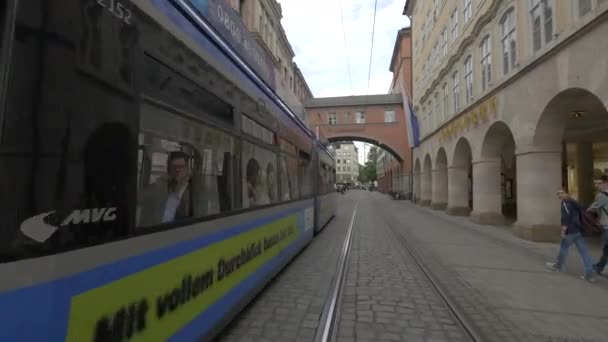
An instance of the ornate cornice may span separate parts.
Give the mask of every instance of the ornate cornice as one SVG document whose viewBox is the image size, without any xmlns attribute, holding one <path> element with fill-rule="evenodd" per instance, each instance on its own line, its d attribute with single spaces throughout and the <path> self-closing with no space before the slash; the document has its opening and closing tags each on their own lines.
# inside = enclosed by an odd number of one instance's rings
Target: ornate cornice
<svg viewBox="0 0 608 342">
<path fill-rule="evenodd" d="M 493 20 L 499 12 L 500 6 L 507 0 L 493 0 L 492 3 L 486 12 L 480 16 L 478 20 L 474 24 L 473 28 L 468 36 L 462 40 L 456 51 L 443 66 L 437 74 L 437 76 L 426 89 L 422 96 L 420 96 L 419 101 L 420 103 L 424 103 L 433 92 L 432 91 L 448 73 L 452 68 L 463 56 L 465 52 L 475 41 L 485 26 Z"/>
</svg>

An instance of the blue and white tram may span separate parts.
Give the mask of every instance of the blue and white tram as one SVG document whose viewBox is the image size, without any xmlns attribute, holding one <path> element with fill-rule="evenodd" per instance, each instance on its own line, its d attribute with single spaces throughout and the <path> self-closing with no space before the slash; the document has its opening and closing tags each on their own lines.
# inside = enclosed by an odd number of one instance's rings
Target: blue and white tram
<svg viewBox="0 0 608 342">
<path fill-rule="evenodd" d="M 334 216 L 335 207 L 335 159 L 264 82 L 207 23 L 191 5 L 199 0 L 95 0 L 29 1 L 5 0 L 0 6 L 0 309 L 0 341 L 187 341 L 212 339 L 314 236 Z"/>
</svg>

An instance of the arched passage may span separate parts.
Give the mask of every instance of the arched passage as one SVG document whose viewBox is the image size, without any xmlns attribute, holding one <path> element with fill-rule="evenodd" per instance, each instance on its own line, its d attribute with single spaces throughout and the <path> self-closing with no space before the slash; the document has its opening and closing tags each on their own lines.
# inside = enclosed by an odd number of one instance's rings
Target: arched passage
<svg viewBox="0 0 608 342">
<path fill-rule="evenodd" d="M 422 198 L 421 191 L 421 185 L 422 177 L 421 173 L 422 173 L 420 161 L 417 157 L 414 166 L 414 202 L 416 203 L 420 202 Z"/>
<path fill-rule="evenodd" d="M 562 150 L 562 185 L 568 189 L 573 196 L 585 204 L 592 202 L 595 194 L 592 179 L 608 171 L 608 113 L 601 100 L 594 94 L 584 89 L 576 88 L 571 88 L 560 93 L 548 104 L 539 121 L 534 138 L 534 144 L 552 150 Z"/>
<path fill-rule="evenodd" d="M 433 185 L 432 194 L 432 203 L 431 205 L 433 209 L 442 210 L 447 207 L 448 193 L 448 178 L 447 159 L 447 155 L 443 147 L 438 150 L 435 161 L 435 167 L 433 171 L 433 177 L 432 181 Z"/>
<path fill-rule="evenodd" d="M 455 147 L 453 161 L 452 165 L 448 168 L 448 207 L 447 212 L 452 215 L 463 216 L 468 216 L 472 210 L 473 202 L 473 197 L 472 186 L 473 182 L 472 173 L 472 153 L 470 145 L 466 138 L 460 138 Z"/>
<path fill-rule="evenodd" d="M 492 124 L 486 133 L 482 144 L 480 160 L 474 164 L 473 171 L 475 182 L 473 186 L 474 198 L 473 213 L 472 218 L 477 222 L 484 224 L 497 224 L 512 223 L 516 218 L 516 181 L 515 142 L 510 129 L 505 123 L 500 121 Z"/>
<path fill-rule="evenodd" d="M 538 121 L 530 145 L 518 149 L 517 164 L 518 184 L 517 188 L 518 198 L 517 213 L 518 219 L 516 232 L 528 239 L 539 241 L 555 240 L 559 238 L 555 228 L 559 223 L 559 208 L 555 196 L 556 189 L 563 185 L 576 198 L 584 204 L 589 204 L 594 196 L 593 178 L 608 171 L 608 113 L 602 101 L 594 94 L 587 90 L 579 88 L 570 88 L 558 94 L 546 106 Z"/>
<path fill-rule="evenodd" d="M 345 142 L 356 141 L 367 143 L 375 146 L 388 152 L 396 159 L 400 162 L 404 161 L 403 158 L 397 151 L 397 149 L 381 141 L 367 137 L 361 136 L 334 136 L 327 139 L 331 143 Z"/>
<path fill-rule="evenodd" d="M 423 166 L 422 177 L 422 196 L 421 205 L 430 205 L 431 203 L 432 187 L 433 189 L 432 180 L 432 165 L 431 158 L 428 153 L 425 157 Z"/>
</svg>

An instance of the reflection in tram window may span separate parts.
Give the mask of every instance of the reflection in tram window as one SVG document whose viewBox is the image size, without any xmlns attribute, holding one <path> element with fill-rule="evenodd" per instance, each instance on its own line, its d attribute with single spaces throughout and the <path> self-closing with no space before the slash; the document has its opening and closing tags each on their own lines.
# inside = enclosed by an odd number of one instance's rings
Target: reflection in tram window
<svg viewBox="0 0 608 342">
<path fill-rule="evenodd" d="M 142 113 L 142 131 L 155 133 L 140 133 L 138 176 L 139 198 L 137 221 L 139 227 L 146 227 L 173 222 L 189 218 L 200 218 L 233 210 L 233 196 L 234 154 L 235 146 L 233 137 L 222 131 L 187 120 L 180 120 L 172 114 L 148 105 L 147 110 Z M 160 135 L 172 137 L 171 139 L 160 139 Z"/>
<path fill-rule="evenodd" d="M 270 182 L 268 172 L 276 170 L 276 154 L 270 151 L 248 142 L 243 142 L 242 156 L 243 174 L 245 177 L 243 184 L 243 207 L 246 208 L 270 204 L 273 196 L 277 191 L 276 187 L 277 185 L 275 181 Z"/>
<path fill-rule="evenodd" d="M 150 226 L 177 221 L 195 216 L 195 206 L 196 202 L 194 198 L 197 193 L 196 186 L 193 181 L 193 175 L 200 166 L 201 157 L 192 146 L 150 136 L 143 140 L 148 144 L 141 160 L 151 164 L 139 167 L 140 172 L 145 171 L 145 173 L 139 176 L 141 181 L 139 193 L 138 218 L 138 226 Z"/>
<path fill-rule="evenodd" d="M 311 161 L 310 157 L 307 153 L 300 152 L 300 161 L 299 159 L 300 168 L 299 173 L 301 181 L 300 182 L 301 185 L 302 197 L 306 198 L 313 195 L 314 164 Z"/>
<path fill-rule="evenodd" d="M 267 182 L 269 186 L 268 189 L 268 193 L 270 200 L 271 203 L 275 203 L 277 200 L 277 176 L 275 170 L 275 168 L 273 164 L 268 164 L 267 167 L 266 178 L 267 176 Z"/>
<path fill-rule="evenodd" d="M 294 157 L 289 156 L 285 156 L 286 160 L 287 170 L 287 179 L 289 184 L 290 194 L 290 199 L 294 200 L 300 198 L 300 190 L 298 180 L 298 160 Z"/>
<path fill-rule="evenodd" d="M 284 201 L 289 201 L 291 198 L 290 194 L 291 192 L 290 184 L 287 174 L 288 176 L 287 163 L 287 156 L 285 155 L 281 155 L 280 158 L 280 171 L 281 193 L 282 195 L 281 200 Z"/>
</svg>

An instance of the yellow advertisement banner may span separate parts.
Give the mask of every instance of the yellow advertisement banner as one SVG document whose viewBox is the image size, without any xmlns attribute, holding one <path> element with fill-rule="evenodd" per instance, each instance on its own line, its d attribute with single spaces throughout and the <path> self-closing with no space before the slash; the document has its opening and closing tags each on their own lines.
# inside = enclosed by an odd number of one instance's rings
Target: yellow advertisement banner
<svg viewBox="0 0 608 342">
<path fill-rule="evenodd" d="M 298 215 L 294 214 L 174 259 L 73 297 L 71 303 L 67 338 L 68 342 L 127 340 L 131 342 L 142 341 L 164 341 L 186 326 L 190 322 L 281 251 L 298 238 Z"/>
</svg>

